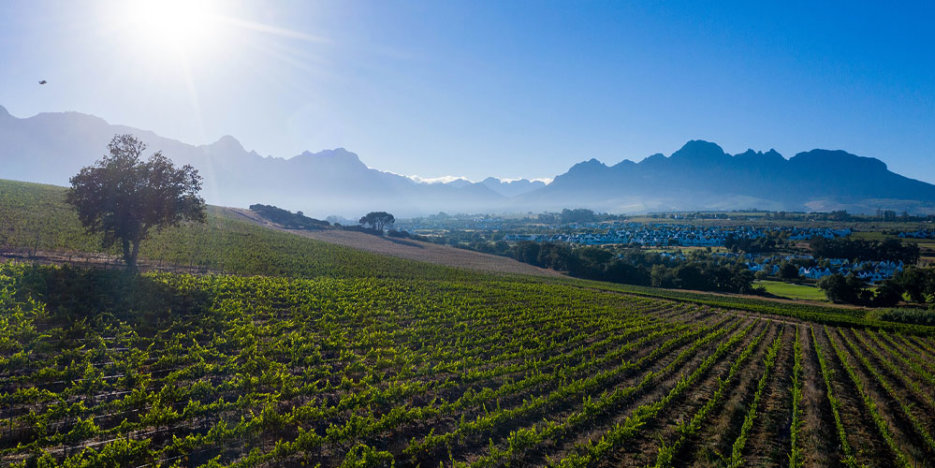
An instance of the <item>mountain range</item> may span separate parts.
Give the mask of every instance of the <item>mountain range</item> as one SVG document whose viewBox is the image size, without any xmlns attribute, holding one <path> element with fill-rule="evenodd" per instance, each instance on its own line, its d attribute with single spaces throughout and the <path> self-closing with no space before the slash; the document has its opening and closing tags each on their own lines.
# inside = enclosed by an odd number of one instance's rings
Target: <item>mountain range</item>
<svg viewBox="0 0 935 468">
<path fill-rule="evenodd" d="M 774 150 L 729 155 L 718 144 L 693 139 L 669 157 L 657 153 L 638 162 L 626 160 L 611 166 L 593 159 L 579 163 L 549 182 L 488 178 L 476 183 L 464 179 L 431 183 L 367 167 L 357 155 L 342 148 L 300 154 L 289 158 L 265 157 L 246 149 L 234 138 L 228 135 L 209 145 L 191 145 L 157 135 L 152 132 L 109 123 L 97 117 L 76 112 L 43 113 L 27 118 L 16 118 L 0 106 L 0 178 L 67 185 L 69 177 L 101 157 L 114 134 L 131 132 L 147 144 L 151 151 L 160 150 L 178 164 L 192 164 L 204 177 L 204 197 L 211 204 L 241 207 L 256 203 L 270 204 L 320 217 L 334 214 L 355 217 L 370 210 L 385 210 L 404 217 L 440 212 L 510 213 L 580 207 L 619 213 L 648 211 L 758 209 L 820 211 L 839 209 L 860 212 L 888 209 L 924 213 L 935 213 L 935 186 L 890 172 L 882 161 L 841 151 L 815 149 L 786 159 Z"/>
</svg>

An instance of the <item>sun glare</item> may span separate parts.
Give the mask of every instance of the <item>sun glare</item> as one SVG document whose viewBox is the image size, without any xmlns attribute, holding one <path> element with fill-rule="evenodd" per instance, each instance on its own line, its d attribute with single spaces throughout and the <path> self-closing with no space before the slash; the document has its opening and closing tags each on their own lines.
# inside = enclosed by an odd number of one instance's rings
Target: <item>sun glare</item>
<svg viewBox="0 0 935 468">
<path fill-rule="evenodd" d="M 160 55 L 165 58 L 189 57 L 207 52 L 212 45 L 218 41 L 219 27 L 219 13 L 216 2 L 195 0 L 132 0 L 121 3 L 122 11 L 115 18 L 133 40 L 132 46 L 136 48 L 148 49 L 146 53 Z"/>
</svg>

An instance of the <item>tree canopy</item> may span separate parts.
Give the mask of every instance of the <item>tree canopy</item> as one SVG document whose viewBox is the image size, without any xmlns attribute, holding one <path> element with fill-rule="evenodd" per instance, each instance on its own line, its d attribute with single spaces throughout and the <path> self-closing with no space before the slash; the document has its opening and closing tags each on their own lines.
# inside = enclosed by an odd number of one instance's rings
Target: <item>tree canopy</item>
<svg viewBox="0 0 935 468">
<path fill-rule="evenodd" d="M 395 218 L 392 214 L 381 211 L 379 212 L 371 212 L 360 218 L 359 223 L 363 226 L 367 227 L 368 226 L 375 231 L 382 233 L 386 227 L 395 223 Z"/>
<path fill-rule="evenodd" d="M 254 204 L 249 206 L 249 209 L 264 218 L 275 223 L 279 224 L 288 229 L 313 230 L 317 230 L 326 228 L 330 226 L 330 222 L 308 217 L 300 211 L 293 213 L 287 210 L 272 205 Z"/>
<path fill-rule="evenodd" d="M 909 266 L 918 262 L 920 255 L 920 249 L 916 243 L 904 243 L 898 239 L 888 239 L 880 241 L 841 238 L 829 239 L 817 237 L 810 241 L 810 246 L 815 257 L 854 259 L 865 261 L 902 261 Z"/>
<path fill-rule="evenodd" d="M 176 225 L 185 220 L 205 222 L 205 201 L 198 196 L 203 181 L 196 169 L 189 165 L 178 168 L 160 152 L 153 153 L 146 162 L 141 159 L 147 146 L 131 134 L 114 135 L 108 146 L 108 154 L 91 166 L 86 167 L 70 179 L 71 185 L 65 200 L 76 208 L 80 220 L 88 231 L 103 233 L 103 244 L 105 248 L 120 242 L 128 270 L 135 270 L 140 242 L 146 238 L 150 229 Z"/>
</svg>

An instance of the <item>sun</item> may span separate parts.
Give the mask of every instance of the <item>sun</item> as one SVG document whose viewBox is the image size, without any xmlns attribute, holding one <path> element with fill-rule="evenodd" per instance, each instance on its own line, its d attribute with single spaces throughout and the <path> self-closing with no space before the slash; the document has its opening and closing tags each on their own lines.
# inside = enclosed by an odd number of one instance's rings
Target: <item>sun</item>
<svg viewBox="0 0 935 468">
<path fill-rule="evenodd" d="M 220 26 L 220 13 L 217 3 L 205 0 L 128 0 L 119 4 L 120 11 L 113 17 L 131 42 L 127 45 L 148 56 L 156 56 L 162 58 L 190 57 L 206 53 L 219 40 Z"/>
</svg>

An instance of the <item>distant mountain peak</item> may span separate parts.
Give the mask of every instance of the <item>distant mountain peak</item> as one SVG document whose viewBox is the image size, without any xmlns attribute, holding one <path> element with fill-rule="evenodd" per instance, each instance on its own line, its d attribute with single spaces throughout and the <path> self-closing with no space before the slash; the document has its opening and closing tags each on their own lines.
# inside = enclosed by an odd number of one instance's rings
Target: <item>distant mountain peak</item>
<svg viewBox="0 0 935 468">
<path fill-rule="evenodd" d="M 723 159 L 728 156 L 720 146 L 715 143 L 702 140 L 690 140 L 677 151 L 672 154 L 670 159 L 674 161 L 680 160 L 701 161 L 710 161 L 719 159 Z"/>
<path fill-rule="evenodd" d="M 814 149 L 810 151 L 799 153 L 789 160 L 791 164 L 830 167 L 847 165 L 856 168 L 875 171 L 888 171 L 886 163 L 876 158 L 860 156 L 855 155 L 843 150 L 836 150 Z"/>
<path fill-rule="evenodd" d="M 668 159 L 664 154 L 660 153 L 655 153 L 641 160 L 638 164 L 644 166 L 652 166 L 662 164 L 664 164 Z"/>
<path fill-rule="evenodd" d="M 771 149 L 766 152 L 756 151 L 752 149 L 748 149 L 744 152 L 736 155 L 733 157 L 739 160 L 768 161 L 785 161 L 784 157 L 774 149 Z"/>
<path fill-rule="evenodd" d="M 342 147 L 324 150 L 314 153 L 306 150 L 301 154 L 292 158 L 292 160 L 303 161 L 315 161 L 347 166 L 367 167 L 359 158 L 357 154 L 349 151 Z"/>
<path fill-rule="evenodd" d="M 451 187 L 462 188 L 474 185 L 472 182 L 464 178 L 459 178 L 446 183 Z"/>
<path fill-rule="evenodd" d="M 546 186 L 546 183 L 538 180 L 534 181 L 526 179 L 503 179 L 495 177 L 488 177 L 477 184 L 486 187 L 494 192 L 507 197 L 512 197 L 530 192 Z"/>
<path fill-rule="evenodd" d="M 366 167 L 357 155 L 341 147 L 313 153 L 306 151 L 290 158 L 264 157 L 245 151 L 237 139 L 227 134 L 211 144 L 196 146 L 165 138 L 148 131 L 112 124 L 96 116 L 75 112 L 41 113 L 29 118 L 16 118 L 0 105 L 0 163 L 4 178 L 61 184 L 80 169 L 96 160 L 115 133 L 132 133 L 144 138 L 149 148 L 165 151 L 177 163 L 194 165 L 205 177 L 205 198 L 213 203 L 239 207 L 261 202 L 309 213 L 355 215 L 377 209 L 390 211 L 399 216 L 441 211 L 486 212 L 545 210 L 580 207 L 616 212 L 706 209 L 743 209 L 752 207 L 779 210 L 810 210 L 833 205 L 857 212 L 883 208 L 935 214 L 935 186 L 890 172 L 882 161 L 841 151 L 811 150 L 786 159 L 773 149 L 764 152 L 749 150 L 731 157 L 717 144 L 701 140 L 691 140 L 670 156 L 655 154 L 635 163 L 625 159 L 611 167 L 594 158 L 580 162 L 549 182 L 490 177 L 478 183 L 452 178 L 434 183 L 420 183 L 417 177 L 407 177 Z"/>
<path fill-rule="evenodd" d="M 569 172 L 577 170 L 591 170 L 604 168 L 608 167 L 605 164 L 595 158 L 590 159 L 576 164 L 569 170 Z"/>
<path fill-rule="evenodd" d="M 625 159 L 611 167 L 617 169 L 634 167 L 638 164 L 628 159 Z"/>
<path fill-rule="evenodd" d="M 230 135 L 224 135 L 216 141 L 208 146 L 212 149 L 219 152 L 234 152 L 241 153 L 246 151 L 240 142 L 234 137 Z"/>
</svg>

